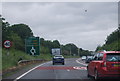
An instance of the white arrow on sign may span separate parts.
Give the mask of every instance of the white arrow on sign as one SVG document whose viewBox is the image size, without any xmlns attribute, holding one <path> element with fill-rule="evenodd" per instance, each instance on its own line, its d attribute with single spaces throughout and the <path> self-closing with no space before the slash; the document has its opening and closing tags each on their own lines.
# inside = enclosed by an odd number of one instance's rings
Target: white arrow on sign
<svg viewBox="0 0 120 81">
<path fill-rule="evenodd" d="M 32 49 L 30 51 L 32 54 L 33 56 L 36 52 L 36 51 L 33 46 Z"/>
</svg>

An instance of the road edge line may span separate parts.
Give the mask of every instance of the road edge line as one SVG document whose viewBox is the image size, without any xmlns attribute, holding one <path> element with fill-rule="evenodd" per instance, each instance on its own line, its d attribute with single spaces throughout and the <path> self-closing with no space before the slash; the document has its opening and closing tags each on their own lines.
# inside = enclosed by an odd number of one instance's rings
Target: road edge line
<svg viewBox="0 0 120 81">
<path fill-rule="evenodd" d="M 76 62 L 82 65 L 87 66 L 87 64 L 82 63 L 78 61 L 80 58 L 76 60 Z"/>
<path fill-rule="evenodd" d="M 29 70 L 23 74 L 18 77 L 14 80 L 12 81 L 16 81 L 23 77 L 27 74 L 39 67 L 47 63 L 48 62 L 41 64 Z"/>
</svg>

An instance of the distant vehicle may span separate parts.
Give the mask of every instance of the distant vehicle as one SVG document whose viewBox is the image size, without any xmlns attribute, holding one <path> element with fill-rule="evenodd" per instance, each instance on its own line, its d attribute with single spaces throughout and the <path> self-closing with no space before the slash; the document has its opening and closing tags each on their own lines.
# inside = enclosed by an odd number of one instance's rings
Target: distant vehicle
<svg viewBox="0 0 120 81">
<path fill-rule="evenodd" d="M 52 48 L 51 52 L 52 50 L 52 55 L 60 55 L 61 54 L 60 49 L 61 48 Z"/>
<path fill-rule="evenodd" d="M 87 69 L 88 73 L 88 77 L 91 76 L 93 76 L 96 80 L 102 77 L 104 78 L 105 77 L 113 77 L 111 78 L 116 77 L 118 77 L 119 79 L 120 75 L 120 51 L 107 51 L 105 52 L 100 52 L 94 55 L 92 61 L 88 64 Z"/>
<path fill-rule="evenodd" d="M 81 58 L 82 60 L 86 60 L 86 56 L 82 56 Z"/>
<path fill-rule="evenodd" d="M 64 57 L 61 55 L 55 55 L 53 58 L 53 65 L 56 63 L 62 63 L 64 66 Z"/>
<path fill-rule="evenodd" d="M 85 59 L 85 63 L 88 63 L 92 60 L 93 56 L 87 56 L 86 61 Z"/>
</svg>

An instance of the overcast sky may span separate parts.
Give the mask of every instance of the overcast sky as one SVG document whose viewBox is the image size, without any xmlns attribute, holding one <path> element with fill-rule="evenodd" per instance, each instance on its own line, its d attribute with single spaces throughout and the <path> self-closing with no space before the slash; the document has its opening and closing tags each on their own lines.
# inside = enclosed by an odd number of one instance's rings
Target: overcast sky
<svg viewBox="0 0 120 81">
<path fill-rule="evenodd" d="M 73 43 L 80 48 L 82 48 L 88 50 L 95 50 L 98 45 L 100 45 L 104 44 L 106 37 L 118 27 L 118 3 L 116 2 L 35 2 L 37 3 L 33 2 L 5 2 L 3 3 L 2 4 L 2 14 L 3 16 L 11 25 L 16 24 L 23 23 L 29 25 L 29 26 L 32 30 L 35 36 L 40 36 L 38 37 L 43 38 L 46 40 L 57 40 L 62 44 L 64 44 Z"/>
</svg>

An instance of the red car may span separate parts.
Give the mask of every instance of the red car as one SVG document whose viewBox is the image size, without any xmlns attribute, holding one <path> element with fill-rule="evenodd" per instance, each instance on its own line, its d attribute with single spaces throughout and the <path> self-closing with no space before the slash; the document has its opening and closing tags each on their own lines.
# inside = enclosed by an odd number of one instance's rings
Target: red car
<svg viewBox="0 0 120 81">
<path fill-rule="evenodd" d="M 88 77 L 93 76 L 95 80 L 96 79 L 100 79 L 102 76 L 102 78 L 107 77 L 117 77 L 117 79 L 120 78 L 120 51 L 109 51 L 105 52 L 100 52 L 94 55 L 91 62 L 89 63 L 87 67 Z"/>
</svg>

